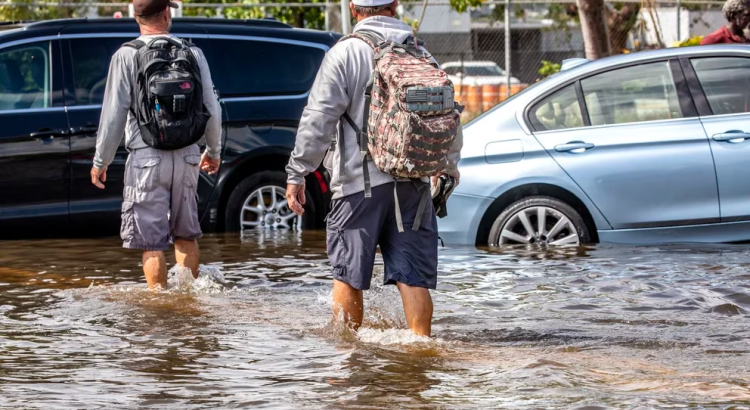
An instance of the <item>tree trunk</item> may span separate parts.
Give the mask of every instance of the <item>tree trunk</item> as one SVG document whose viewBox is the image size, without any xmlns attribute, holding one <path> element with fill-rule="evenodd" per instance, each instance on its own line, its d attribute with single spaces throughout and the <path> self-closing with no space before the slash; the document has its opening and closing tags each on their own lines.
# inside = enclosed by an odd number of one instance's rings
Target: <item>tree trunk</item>
<svg viewBox="0 0 750 410">
<path fill-rule="evenodd" d="M 626 49 L 628 37 L 635 24 L 637 23 L 641 5 L 636 3 L 625 3 L 620 10 L 612 10 L 609 14 L 608 22 L 610 39 L 611 50 L 612 54 L 620 54 Z"/>
<path fill-rule="evenodd" d="M 594 60 L 609 56 L 611 53 L 610 49 L 609 32 L 605 18 L 605 6 L 603 0 L 577 0 L 579 11 L 579 15 L 585 47 L 585 54 L 587 59 Z"/>
</svg>

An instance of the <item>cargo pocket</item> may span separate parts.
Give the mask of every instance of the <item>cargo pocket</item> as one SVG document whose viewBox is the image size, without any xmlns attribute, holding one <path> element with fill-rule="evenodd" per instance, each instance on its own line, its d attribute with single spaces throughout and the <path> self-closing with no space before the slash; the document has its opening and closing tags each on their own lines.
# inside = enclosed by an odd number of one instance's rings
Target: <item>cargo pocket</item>
<svg viewBox="0 0 750 410">
<path fill-rule="evenodd" d="M 344 230 L 333 227 L 327 225 L 327 251 L 332 268 L 333 278 L 342 280 L 347 277 L 347 271 L 346 266 L 350 258 Z"/>
<path fill-rule="evenodd" d="M 157 157 L 148 157 L 146 158 L 138 158 L 133 160 L 133 164 L 135 171 L 135 179 L 136 187 L 138 192 L 151 192 L 159 185 L 159 173 L 161 158 Z"/>
<path fill-rule="evenodd" d="M 122 203 L 121 214 L 121 239 L 126 242 L 131 242 L 135 234 L 134 218 L 133 209 L 133 201 L 125 201 Z"/>
<path fill-rule="evenodd" d="M 199 166 L 201 158 L 200 155 L 185 155 L 184 158 L 186 165 L 184 176 L 184 185 L 189 187 L 193 187 L 197 185 L 198 180 L 200 171 Z"/>
</svg>

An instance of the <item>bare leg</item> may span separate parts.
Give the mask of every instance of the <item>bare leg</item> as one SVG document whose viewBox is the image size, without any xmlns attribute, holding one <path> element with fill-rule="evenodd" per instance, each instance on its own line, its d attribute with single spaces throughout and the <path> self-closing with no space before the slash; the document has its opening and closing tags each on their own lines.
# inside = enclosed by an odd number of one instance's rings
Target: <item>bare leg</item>
<svg viewBox="0 0 750 410">
<path fill-rule="evenodd" d="M 344 282 L 334 280 L 333 299 L 334 305 L 333 309 L 334 317 L 338 317 L 340 312 L 343 310 L 344 323 L 356 331 L 361 326 L 363 319 L 363 292 L 354 288 Z"/>
<path fill-rule="evenodd" d="M 175 246 L 175 255 L 177 264 L 190 269 L 194 278 L 198 279 L 199 259 L 199 254 L 200 254 L 197 241 L 193 240 L 187 240 L 177 239 L 174 244 Z"/>
<path fill-rule="evenodd" d="M 167 273 L 165 256 L 163 252 L 159 251 L 145 251 L 143 254 L 143 269 L 149 289 L 153 289 L 159 284 L 163 290 L 167 288 Z"/>
<path fill-rule="evenodd" d="M 430 293 L 428 289 L 416 287 L 412 287 L 401 283 L 396 283 L 401 294 L 405 314 L 408 326 L 416 335 L 427 336 L 431 336 L 431 323 L 433 312 L 433 305 Z"/>
</svg>

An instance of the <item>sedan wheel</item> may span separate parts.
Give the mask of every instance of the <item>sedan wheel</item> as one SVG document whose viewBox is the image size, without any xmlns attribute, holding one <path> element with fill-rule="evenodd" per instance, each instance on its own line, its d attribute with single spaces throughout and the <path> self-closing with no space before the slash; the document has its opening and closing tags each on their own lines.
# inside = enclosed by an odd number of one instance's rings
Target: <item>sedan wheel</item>
<svg viewBox="0 0 750 410">
<path fill-rule="evenodd" d="M 302 218 L 293 213 L 288 205 L 285 195 L 285 189 L 272 185 L 261 187 L 252 192 L 244 202 L 240 216 L 240 225 L 243 229 L 301 229 Z"/>
<path fill-rule="evenodd" d="M 562 245 L 579 245 L 580 241 L 577 230 L 570 220 L 560 212 L 548 207 L 534 207 L 519 211 L 510 218 L 501 231 L 499 244 L 539 244 Z"/>
<path fill-rule="evenodd" d="M 533 197 L 516 202 L 508 207 L 496 220 L 492 227 L 488 240 L 489 245 L 511 245 L 515 244 L 538 245 L 577 245 L 590 242 L 589 230 L 580 214 L 572 207 L 556 199 L 547 197 Z"/>
</svg>

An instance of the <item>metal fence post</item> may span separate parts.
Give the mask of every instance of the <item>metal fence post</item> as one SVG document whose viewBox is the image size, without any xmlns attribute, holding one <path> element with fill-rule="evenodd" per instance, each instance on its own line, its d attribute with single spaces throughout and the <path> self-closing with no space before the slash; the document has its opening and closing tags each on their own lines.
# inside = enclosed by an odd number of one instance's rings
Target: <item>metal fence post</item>
<svg viewBox="0 0 750 410">
<path fill-rule="evenodd" d="M 682 3 L 681 0 L 678 0 L 677 3 L 677 41 L 680 42 L 681 40 L 681 7 Z"/>
<path fill-rule="evenodd" d="M 510 18 L 510 14 L 511 0 L 505 0 L 504 24 L 505 36 L 505 56 L 506 84 L 506 98 L 509 98 L 511 95 L 511 41 Z"/>
<path fill-rule="evenodd" d="M 349 7 L 349 0 L 341 0 L 341 18 L 342 34 L 346 35 L 350 33 L 351 29 L 351 19 Z"/>
</svg>

